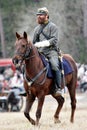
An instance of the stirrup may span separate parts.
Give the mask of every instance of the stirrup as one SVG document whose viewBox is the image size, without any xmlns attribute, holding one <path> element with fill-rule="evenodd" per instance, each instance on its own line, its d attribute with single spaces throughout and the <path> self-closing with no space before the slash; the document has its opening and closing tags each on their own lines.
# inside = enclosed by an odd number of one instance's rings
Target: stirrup
<svg viewBox="0 0 87 130">
<path fill-rule="evenodd" d="M 54 95 L 57 96 L 62 96 L 62 89 L 58 88 L 55 90 L 55 91 Z"/>
</svg>

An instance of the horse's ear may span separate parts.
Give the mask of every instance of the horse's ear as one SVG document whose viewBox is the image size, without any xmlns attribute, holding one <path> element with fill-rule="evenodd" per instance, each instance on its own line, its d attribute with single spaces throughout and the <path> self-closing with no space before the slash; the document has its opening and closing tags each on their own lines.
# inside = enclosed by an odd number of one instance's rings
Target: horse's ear
<svg viewBox="0 0 87 130">
<path fill-rule="evenodd" d="M 16 36 L 18 40 L 20 37 L 20 36 L 16 31 Z"/>
<path fill-rule="evenodd" d="M 27 38 L 27 33 L 25 31 L 23 35 L 26 40 Z"/>
</svg>

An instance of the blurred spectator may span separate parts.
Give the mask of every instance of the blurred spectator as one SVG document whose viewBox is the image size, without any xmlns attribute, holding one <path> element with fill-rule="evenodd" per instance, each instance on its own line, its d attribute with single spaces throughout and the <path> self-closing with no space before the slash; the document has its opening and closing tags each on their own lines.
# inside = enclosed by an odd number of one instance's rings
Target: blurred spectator
<svg viewBox="0 0 87 130">
<path fill-rule="evenodd" d="M 21 92 L 19 91 L 24 91 L 23 81 L 23 77 L 19 71 L 15 71 L 14 76 L 10 79 L 9 84 L 10 88 L 14 90 L 10 90 L 13 91 L 14 91 L 16 95 L 17 94 Z"/>
<path fill-rule="evenodd" d="M 4 77 L 1 73 L 0 75 L 0 92 L 2 92 L 3 84 Z"/>
<path fill-rule="evenodd" d="M 15 71 L 14 76 L 10 79 L 9 83 L 11 88 L 14 87 L 21 87 L 23 84 L 23 80 L 19 72 L 17 71 Z"/>
<path fill-rule="evenodd" d="M 10 88 L 9 87 L 9 83 L 7 79 L 4 79 L 3 81 L 2 92 L 5 90 L 9 90 Z"/>
<path fill-rule="evenodd" d="M 6 70 L 5 68 L 4 74 L 3 72 L 5 79 L 8 79 L 9 80 L 14 74 L 13 70 L 11 68 L 7 68 Z"/>
<path fill-rule="evenodd" d="M 86 71 L 83 76 L 81 80 L 80 87 L 81 91 L 85 92 L 87 89 L 87 71 Z"/>
</svg>

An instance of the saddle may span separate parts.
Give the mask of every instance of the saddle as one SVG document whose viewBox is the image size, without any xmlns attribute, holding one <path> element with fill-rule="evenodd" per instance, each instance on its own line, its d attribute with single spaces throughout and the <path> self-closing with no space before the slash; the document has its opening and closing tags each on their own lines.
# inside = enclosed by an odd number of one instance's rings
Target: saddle
<svg viewBox="0 0 87 130">
<path fill-rule="evenodd" d="M 59 63 L 60 67 L 61 73 L 63 68 L 64 74 L 65 75 L 69 74 L 73 72 L 73 70 L 69 62 L 68 63 L 68 59 L 67 61 L 63 56 L 62 59 L 62 63 L 60 59 L 59 58 L 60 65 Z M 40 56 L 42 61 L 45 67 L 46 66 L 48 65 L 48 70 L 47 77 L 49 78 L 53 78 L 54 77 L 53 74 L 50 63 L 49 62 L 46 57 L 42 54 L 40 52 Z"/>
</svg>

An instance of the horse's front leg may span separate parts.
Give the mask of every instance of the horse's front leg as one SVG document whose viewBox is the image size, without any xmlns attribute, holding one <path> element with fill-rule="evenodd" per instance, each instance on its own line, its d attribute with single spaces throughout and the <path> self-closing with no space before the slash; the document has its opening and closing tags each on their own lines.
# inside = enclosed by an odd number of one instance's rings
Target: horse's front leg
<svg viewBox="0 0 87 130">
<path fill-rule="evenodd" d="M 39 122 L 41 115 L 43 105 L 45 97 L 46 96 L 42 96 L 38 97 L 38 104 L 36 114 L 36 126 L 37 124 L 38 126 Z"/>
<path fill-rule="evenodd" d="M 33 103 L 35 99 L 36 98 L 32 95 L 27 95 L 26 100 L 26 104 L 24 114 L 26 118 L 30 121 L 32 125 L 35 125 L 35 121 L 30 117 L 29 113 L 33 104 Z"/>
</svg>

